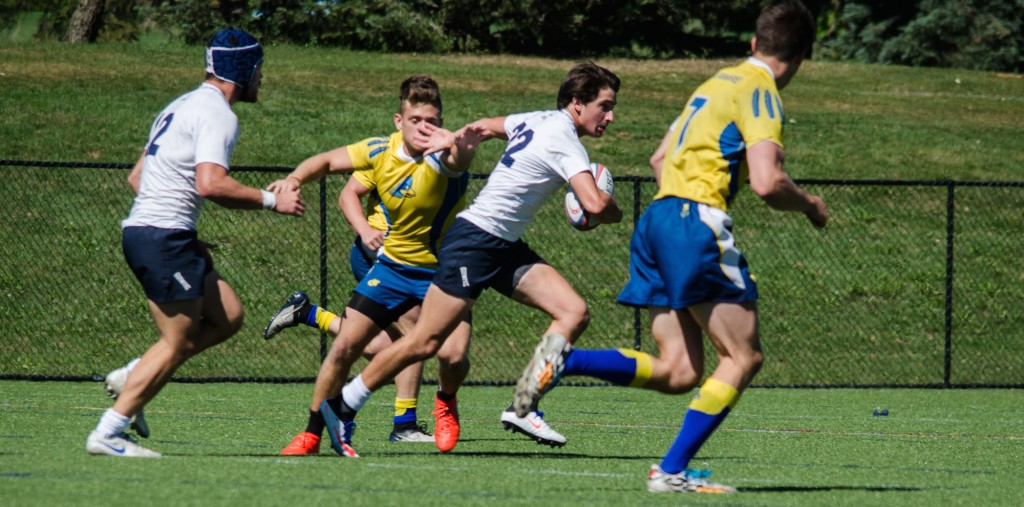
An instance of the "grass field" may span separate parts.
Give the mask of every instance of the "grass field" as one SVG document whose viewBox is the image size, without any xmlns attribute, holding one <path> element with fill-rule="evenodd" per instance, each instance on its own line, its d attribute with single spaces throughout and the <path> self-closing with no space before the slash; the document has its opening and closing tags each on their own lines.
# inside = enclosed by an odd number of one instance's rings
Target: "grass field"
<svg viewBox="0 0 1024 507">
<path fill-rule="evenodd" d="M 763 337 L 771 363 L 757 380 L 770 384 L 942 384 L 945 358 L 946 189 L 942 187 L 852 187 L 809 185 L 827 200 L 832 218 L 826 231 L 813 230 L 800 215 L 771 212 L 751 192 L 741 192 L 732 211 L 740 243 L 762 285 Z M 141 353 L 154 339 L 139 287 L 120 258 L 118 225 L 132 202 L 121 170 L 0 167 L 2 209 L 0 235 L 0 304 L 12 317 L 0 322 L 0 374 L 90 376 Z M 1019 181 L 1024 156 L 1019 132 L 1024 110 L 1024 80 L 1020 76 L 952 69 L 926 69 L 811 61 L 785 91 L 787 169 L 796 178 L 815 178 Z M 274 46 L 267 48 L 266 79 L 259 104 L 236 107 L 243 130 L 233 164 L 289 167 L 317 152 L 390 130 L 397 83 L 414 72 L 433 73 L 445 91 L 445 120 L 454 127 L 481 116 L 553 107 L 555 91 L 571 61 L 511 56 L 376 54 L 321 48 Z M 155 43 L 73 45 L 0 41 L 0 159 L 131 163 L 137 156 L 155 112 L 201 80 L 202 48 Z M 249 317 L 240 337 L 186 365 L 181 374 L 191 376 L 309 377 L 315 373 L 319 347 L 313 332 L 266 344 L 258 337 L 265 320 L 296 287 L 316 293 L 320 276 L 316 187 L 303 191 L 309 208 L 303 220 L 205 207 L 200 229 L 203 238 L 220 246 L 215 255 L 219 269 L 241 294 Z M 1021 189 L 959 188 L 956 193 L 956 277 L 952 327 L 952 384 L 1024 384 L 1024 317 L 1015 304 L 1024 297 L 1019 210 L 1024 203 Z M 586 297 L 595 317 L 584 339 L 588 347 L 632 346 L 633 312 L 613 303 L 625 279 L 634 202 L 629 185 L 619 184 L 616 197 L 626 210 L 625 222 L 581 235 L 566 225 L 556 195 L 540 213 L 525 237 Z M 602 139 L 585 139 L 592 159 L 606 164 L 617 176 L 648 176 L 647 158 L 693 88 L 727 61 L 665 61 L 601 60 L 624 79 L 614 123 Z M 515 376 L 547 323 L 543 317 L 489 293 L 482 299 L 477 318 L 474 380 L 507 380 Z M 330 178 L 326 199 L 330 266 L 329 305 L 343 304 L 352 288 L 346 261 L 351 234 L 334 205 L 344 178 Z M 483 146 L 471 171 L 487 173 L 502 146 L 498 143 Z M 275 174 L 238 172 L 240 180 L 265 186 Z M 653 194 L 653 184 L 638 186 L 641 209 Z M 40 318 L 55 306 L 68 309 L 70 318 Z M 471 198 L 483 181 L 474 180 Z"/>
<path fill-rule="evenodd" d="M 153 436 L 143 444 L 166 455 L 157 461 L 87 456 L 83 441 L 109 403 L 100 383 L 0 381 L 0 503 L 7 505 L 345 505 L 665 505 L 674 504 L 836 506 L 891 505 L 1019 505 L 1023 504 L 1024 429 L 1018 411 L 1024 399 L 1020 390 L 806 390 L 752 389 L 691 465 L 714 470 L 714 479 L 736 486 L 740 492 L 726 497 L 647 494 L 644 479 L 649 465 L 658 461 L 676 434 L 688 395 L 675 397 L 617 387 L 564 387 L 549 394 L 542 404 L 547 420 L 569 439 L 565 448 L 550 449 L 503 430 L 496 418 L 509 400 L 511 388 L 471 387 L 460 392 L 462 439 L 452 453 L 441 456 L 431 444 L 388 444 L 393 389 L 385 388 L 361 411 L 354 441 L 360 459 L 342 459 L 325 446 L 319 457 L 280 457 L 277 452 L 304 426 L 310 384 L 172 384 L 146 409 Z M 429 418 L 429 395 L 421 394 L 420 416 Z M 879 407 L 890 410 L 886 418 L 871 415 Z"/>
</svg>

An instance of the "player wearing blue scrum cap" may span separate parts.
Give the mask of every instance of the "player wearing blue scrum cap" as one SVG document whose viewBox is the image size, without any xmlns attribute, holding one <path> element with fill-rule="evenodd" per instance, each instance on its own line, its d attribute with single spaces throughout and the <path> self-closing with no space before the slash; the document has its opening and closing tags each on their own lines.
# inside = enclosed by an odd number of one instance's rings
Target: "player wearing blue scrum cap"
<svg viewBox="0 0 1024 507">
<path fill-rule="evenodd" d="M 139 436 L 148 436 L 148 428 L 139 429 L 143 407 L 154 398 L 175 372 L 189 358 L 228 339 L 241 328 L 243 317 L 241 302 L 232 287 L 216 272 L 206 244 L 198 239 L 196 227 L 203 202 L 208 199 L 230 209 L 268 209 L 284 215 L 301 216 L 305 208 L 297 190 L 274 193 L 241 184 L 229 174 L 229 160 L 238 138 L 238 119 L 231 107 L 237 102 L 256 102 L 261 82 L 262 47 L 252 35 L 240 30 L 223 30 L 214 35 L 206 49 L 206 78 L 198 88 L 181 96 L 163 109 L 151 126 L 147 144 L 127 180 L 136 195 L 130 214 L 123 222 L 122 248 L 126 261 L 144 289 L 160 339 L 139 358 L 107 375 L 108 390 L 117 398 L 113 406 L 102 415 L 99 423 L 87 438 L 86 449 L 90 454 L 129 457 L 160 457 L 158 453 L 138 445 L 125 434 L 134 416 Z"/>
</svg>

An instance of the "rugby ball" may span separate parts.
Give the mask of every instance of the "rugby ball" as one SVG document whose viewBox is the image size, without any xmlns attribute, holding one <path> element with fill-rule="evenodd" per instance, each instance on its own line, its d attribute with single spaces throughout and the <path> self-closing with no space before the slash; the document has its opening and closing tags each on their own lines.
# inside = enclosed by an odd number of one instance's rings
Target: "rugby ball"
<svg viewBox="0 0 1024 507">
<path fill-rule="evenodd" d="M 598 220 L 593 218 L 584 210 L 570 184 L 566 192 L 565 199 L 565 213 L 568 220 L 571 225 L 578 230 L 584 231 L 593 229 L 599 224 Z M 594 176 L 598 189 L 610 195 L 614 195 L 614 188 L 613 177 L 604 165 L 597 163 L 591 163 L 590 168 L 591 172 Z"/>
</svg>

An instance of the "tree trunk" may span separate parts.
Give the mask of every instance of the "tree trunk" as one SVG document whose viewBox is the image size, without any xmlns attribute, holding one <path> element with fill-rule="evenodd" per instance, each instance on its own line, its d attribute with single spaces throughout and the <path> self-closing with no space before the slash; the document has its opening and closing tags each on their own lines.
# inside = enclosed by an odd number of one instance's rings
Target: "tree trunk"
<svg viewBox="0 0 1024 507">
<path fill-rule="evenodd" d="M 80 0 L 78 6 L 73 14 L 71 18 L 66 36 L 66 40 L 71 43 L 88 43 L 95 42 L 99 30 L 104 3 L 104 0 Z"/>
</svg>

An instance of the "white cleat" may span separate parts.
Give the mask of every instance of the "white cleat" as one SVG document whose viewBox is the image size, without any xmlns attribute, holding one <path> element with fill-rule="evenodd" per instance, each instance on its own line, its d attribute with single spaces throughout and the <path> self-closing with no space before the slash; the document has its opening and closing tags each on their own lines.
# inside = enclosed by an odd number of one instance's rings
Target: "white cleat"
<svg viewBox="0 0 1024 507">
<path fill-rule="evenodd" d="M 132 457 L 155 458 L 161 457 L 160 453 L 145 448 L 135 443 L 126 435 L 122 433 L 110 436 L 103 436 L 98 431 L 93 431 L 88 435 L 85 447 L 88 453 L 94 455 L 107 455 L 121 457 Z"/>
<path fill-rule="evenodd" d="M 307 295 L 304 291 L 299 290 L 290 295 L 284 304 L 270 319 L 263 333 L 264 338 L 268 340 L 286 328 L 298 326 L 301 323 L 298 317 L 304 310 L 309 308 L 311 304 Z"/>
<path fill-rule="evenodd" d="M 433 435 L 429 434 L 426 430 L 425 423 L 418 425 L 414 425 L 410 427 L 399 428 L 395 428 L 389 436 L 389 442 L 396 442 L 435 443 L 435 439 Z"/>
<path fill-rule="evenodd" d="M 564 336 L 553 333 L 548 333 L 543 336 L 537 346 L 530 362 L 517 382 L 514 393 L 513 407 L 517 416 L 526 417 L 544 394 L 548 390 L 556 384 L 565 367 L 565 359 L 573 347 Z"/>
<path fill-rule="evenodd" d="M 129 374 L 134 367 L 138 362 L 138 357 L 123 367 L 115 369 L 105 376 L 106 389 L 110 397 L 116 400 L 123 391 Z M 131 418 L 131 427 L 141 438 L 148 438 L 150 435 L 150 430 L 144 416 L 144 410 L 140 410 L 136 415 Z"/>
<path fill-rule="evenodd" d="M 685 470 L 676 474 L 668 474 L 662 471 L 658 464 L 653 464 L 647 478 L 647 491 L 656 493 L 667 492 L 717 494 L 727 494 L 737 492 L 734 487 L 710 482 L 705 478 L 710 475 L 710 471 Z"/>
<path fill-rule="evenodd" d="M 528 413 L 526 417 L 519 417 L 511 410 L 504 410 L 501 415 L 500 420 L 503 424 L 506 430 L 511 430 L 516 433 L 520 433 L 530 438 L 540 444 L 552 446 L 552 448 L 564 446 L 566 442 L 566 438 L 553 429 L 544 421 L 542 412 L 538 411 L 532 411 Z"/>
</svg>

